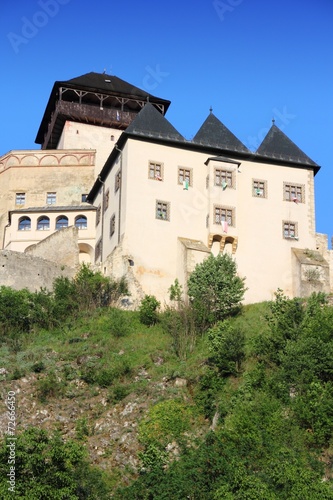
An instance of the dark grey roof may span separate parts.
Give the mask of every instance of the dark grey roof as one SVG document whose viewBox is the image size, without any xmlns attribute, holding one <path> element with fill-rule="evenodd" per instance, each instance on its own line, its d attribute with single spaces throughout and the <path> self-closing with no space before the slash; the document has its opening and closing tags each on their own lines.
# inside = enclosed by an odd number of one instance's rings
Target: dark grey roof
<svg viewBox="0 0 333 500">
<path fill-rule="evenodd" d="M 106 93 L 118 94 L 122 94 L 125 96 L 140 97 L 144 99 L 148 98 L 154 98 L 154 96 L 146 91 L 142 90 L 135 86 L 121 79 L 116 76 L 92 72 L 90 72 L 78 77 L 73 78 L 61 83 L 71 86 L 76 86 L 80 88 L 86 88 L 92 90 L 102 91 Z"/>
<path fill-rule="evenodd" d="M 146 138 L 150 138 L 168 140 L 185 142 L 185 138 L 181 135 L 165 117 L 160 113 L 156 109 L 151 103 L 147 103 L 127 128 L 125 134 L 133 136 L 138 136 Z"/>
<path fill-rule="evenodd" d="M 82 212 L 87 211 L 96 210 L 97 208 L 89 204 L 84 204 L 86 205 L 70 206 L 60 206 L 50 205 L 38 207 L 29 207 L 15 210 L 11 210 L 10 213 L 24 213 L 29 212 L 33 213 L 36 212 L 57 212 L 76 211 L 80 211 Z"/>
<path fill-rule="evenodd" d="M 205 121 L 193 139 L 192 142 L 221 149 L 229 152 L 246 153 L 250 152 L 225 125 L 221 121 L 217 119 L 213 113 L 210 113 Z"/>
<path fill-rule="evenodd" d="M 84 90 L 88 92 L 98 92 L 112 96 L 124 98 L 135 99 L 143 101 L 149 101 L 158 105 L 162 105 L 165 113 L 170 105 L 170 101 L 155 96 L 115 76 L 99 73 L 91 72 L 66 81 L 56 81 L 53 86 L 36 138 L 35 142 L 38 144 L 43 144 L 44 136 L 46 132 L 57 102 L 59 98 L 59 88 L 64 87 L 76 90 Z"/>
<path fill-rule="evenodd" d="M 321 168 L 300 149 L 274 124 L 273 124 L 259 147 L 256 152 L 257 155 L 263 156 L 272 159 L 300 164 L 301 165 L 315 167 L 317 169 Z"/>
<path fill-rule="evenodd" d="M 235 164 L 239 166 L 241 163 L 240 161 L 236 161 L 224 156 L 217 156 L 213 157 L 209 157 L 205 162 L 206 165 L 208 165 L 209 161 L 218 161 L 233 164 Z"/>
</svg>

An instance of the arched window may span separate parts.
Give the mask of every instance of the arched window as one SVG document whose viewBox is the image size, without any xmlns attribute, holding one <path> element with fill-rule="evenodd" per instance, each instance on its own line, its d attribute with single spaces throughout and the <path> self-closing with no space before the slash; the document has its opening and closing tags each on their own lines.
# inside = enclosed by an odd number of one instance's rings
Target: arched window
<svg viewBox="0 0 333 500">
<path fill-rule="evenodd" d="M 87 217 L 83 215 L 80 215 L 75 218 L 75 226 L 80 229 L 87 229 Z"/>
<path fill-rule="evenodd" d="M 42 216 L 38 218 L 37 225 L 37 230 L 49 230 L 50 228 L 50 221 L 49 217 L 45 216 Z"/>
<path fill-rule="evenodd" d="M 62 216 L 57 217 L 56 222 L 56 229 L 61 229 L 67 227 L 68 227 L 68 218 L 66 216 L 60 215 Z"/>
<path fill-rule="evenodd" d="M 18 230 L 31 230 L 31 220 L 29 217 L 25 216 L 23 218 L 22 216 L 19 220 Z"/>
</svg>

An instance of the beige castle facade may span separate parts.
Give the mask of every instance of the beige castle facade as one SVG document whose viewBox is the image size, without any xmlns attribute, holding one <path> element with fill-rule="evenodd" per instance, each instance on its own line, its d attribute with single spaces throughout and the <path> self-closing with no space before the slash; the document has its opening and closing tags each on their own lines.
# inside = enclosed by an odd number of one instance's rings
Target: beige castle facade
<svg viewBox="0 0 333 500">
<path fill-rule="evenodd" d="M 2 244 L 3 249 L 28 253 L 40 245 L 39 257 L 43 254 L 46 240 L 64 228 L 75 227 L 79 254 L 78 262 L 89 262 L 97 266 L 105 275 L 127 276 L 131 288 L 133 304 L 145 294 L 153 294 L 163 303 L 168 302 L 168 289 L 177 277 L 185 290 L 188 276 L 196 265 L 211 253 L 229 252 L 236 261 L 239 275 L 246 278 L 247 293 L 244 300 L 248 303 L 272 299 L 277 289 L 283 289 L 288 296 L 305 296 L 314 291 L 331 292 L 330 271 L 331 252 L 327 250 L 327 236 L 316 234 L 315 221 L 314 179 L 320 167 L 304 153 L 274 124 L 256 152 L 249 151 L 211 112 L 193 139 L 188 142 L 164 117 L 170 102 L 148 95 L 123 81 L 106 75 L 89 74 L 66 82 L 56 82 L 36 138 L 43 148 L 39 151 L 12 151 L 0 158 L 1 195 L 0 199 Z"/>
</svg>

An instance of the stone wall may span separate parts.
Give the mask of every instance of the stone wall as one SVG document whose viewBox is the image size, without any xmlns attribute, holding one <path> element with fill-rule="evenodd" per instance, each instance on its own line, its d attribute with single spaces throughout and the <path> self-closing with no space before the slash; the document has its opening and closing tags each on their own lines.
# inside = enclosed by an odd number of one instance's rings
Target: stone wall
<svg viewBox="0 0 333 500">
<path fill-rule="evenodd" d="M 23 253 L 6 250 L 0 251 L 0 286 L 8 286 L 17 290 L 25 288 L 31 291 L 37 291 L 42 287 L 52 291 L 54 279 L 60 276 L 73 277 L 75 273 L 75 269 L 64 266 L 41 258 L 28 255 Z"/>
<path fill-rule="evenodd" d="M 27 254 L 36 257 L 40 257 L 56 263 L 62 265 L 74 268 L 79 265 L 78 229 L 73 226 L 57 231 L 38 243 L 27 248 L 25 252 Z"/>
</svg>

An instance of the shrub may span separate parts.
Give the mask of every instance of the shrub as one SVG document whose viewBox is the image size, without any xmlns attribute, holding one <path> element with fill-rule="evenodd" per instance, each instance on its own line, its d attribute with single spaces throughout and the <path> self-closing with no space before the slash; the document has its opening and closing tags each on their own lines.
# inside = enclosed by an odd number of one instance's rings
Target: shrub
<svg viewBox="0 0 333 500">
<path fill-rule="evenodd" d="M 181 359 L 186 359 L 188 354 L 193 351 L 196 339 L 196 333 L 195 320 L 192 307 L 180 302 L 177 309 L 171 307 L 167 307 L 161 317 L 162 326 L 163 330 L 171 336 L 173 340 L 173 347 L 177 356 Z"/>
<path fill-rule="evenodd" d="M 235 261 L 227 254 L 219 254 L 216 258 L 212 254 L 205 260 L 196 266 L 188 281 L 188 294 L 192 305 L 196 313 L 197 321 L 200 326 L 204 328 L 239 311 L 241 303 L 246 289 L 244 285 L 244 279 L 237 276 L 237 270 Z"/>
<path fill-rule="evenodd" d="M 11 441 L 4 441 L 0 449 L 0 497 L 4 499 L 18 497 L 32 500 L 43 499 L 73 499 L 105 500 L 110 497 L 101 472 L 89 465 L 86 451 L 81 443 L 77 443 L 72 440 L 64 441 L 59 434 L 48 435 L 46 431 L 36 428 L 30 428 L 17 436 L 15 443 L 15 472 L 16 476 L 15 493 L 11 494 L 8 490 L 8 446 Z"/>
<path fill-rule="evenodd" d="M 154 325 L 158 319 L 158 315 L 157 310 L 160 306 L 160 302 L 155 297 L 150 295 L 146 295 L 142 301 L 139 310 L 139 318 L 141 323 L 150 326 Z"/>
<path fill-rule="evenodd" d="M 64 391 L 64 387 L 62 382 L 58 380 L 56 375 L 52 370 L 46 377 L 42 378 L 37 381 L 37 389 L 38 397 L 41 402 L 46 402 L 50 398 L 60 397 Z"/>
<path fill-rule="evenodd" d="M 245 337 L 242 331 L 233 327 L 229 321 L 218 322 L 218 323 L 208 331 L 208 342 L 212 360 L 222 374 L 227 375 L 237 375 L 240 370 L 242 362 L 245 357 Z"/>
</svg>

